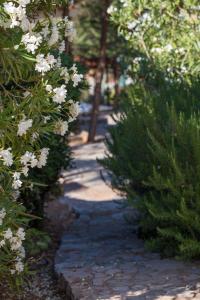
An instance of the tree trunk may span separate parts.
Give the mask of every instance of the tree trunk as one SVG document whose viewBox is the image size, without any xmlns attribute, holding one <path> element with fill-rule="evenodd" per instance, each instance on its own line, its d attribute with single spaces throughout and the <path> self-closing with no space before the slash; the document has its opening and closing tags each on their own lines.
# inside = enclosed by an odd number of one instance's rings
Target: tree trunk
<svg viewBox="0 0 200 300">
<path fill-rule="evenodd" d="M 115 87 L 115 97 L 113 106 L 116 111 L 118 109 L 119 101 L 120 88 L 119 87 L 119 75 L 120 75 L 119 71 L 119 67 L 116 59 L 114 65 L 114 70 L 112 71 L 114 71 Z"/>
<path fill-rule="evenodd" d="M 107 43 L 108 23 L 108 17 L 107 10 L 109 6 L 110 2 L 110 0 L 102 0 L 103 4 L 102 5 L 102 20 L 101 24 L 102 24 L 101 30 L 100 45 L 100 51 L 99 60 L 96 72 L 95 81 L 96 81 L 94 97 L 93 101 L 93 105 L 91 114 L 91 118 L 89 131 L 88 142 L 93 142 L 95 138 L 97 126 L 97 121 L 99 112 L 99 108 L 101 96 L 101 89 L 103 77 L 105 71 L 106 65 L 106 49 Z"/>
</svg>

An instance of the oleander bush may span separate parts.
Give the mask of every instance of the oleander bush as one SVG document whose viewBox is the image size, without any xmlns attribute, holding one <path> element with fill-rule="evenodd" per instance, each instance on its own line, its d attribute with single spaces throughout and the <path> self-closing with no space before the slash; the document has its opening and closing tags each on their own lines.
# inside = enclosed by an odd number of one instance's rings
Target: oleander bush
<svg viewBox="0 0 200 300">
<path fill-rule="evenodd" d="M 43 140 L 46 148 L 47 147 L 51 150 L 49 154 L 46 166 L 39 170 L 35 169 L 30 170 L 29 177 L 34 184 L 34 188 L 24 188 L 21 194 L 20 198 L 23 202 L 24 205 L 30 213 L 38 217 L 43 218 L 44 214 L 44 204 L 46 197 L 47 192 L 54 192 L 58 190 L 57 183 L 60 173 L 62 169 L 67 169 L 70 165 L 71 160 L 71 156 L 70 149 L 67 142 L 66 137 L 55 136 L 51 136 L 51 138 Z M 36 226 L 40 226 L 43 220 L 39 219 L 34 219 L 32 223 Z"/>
<path fill-rule="evenodd" d="M 159 251 L 165 256 L 175 256 L 189 259 L 200 257 L 200 224 L 199 211 L 200 201 L 199 186 L 200 122 L 199 92 L 200 88 L 199 77 L 199 61 L 200 9 L 197 1 L 137 1 L 121 0 L 108 9 L 112 16 L 113 21 L 119 24 L 119 32 L 124 36 L 130 55 L 127 59 L 127 65 L 124 72 L 130 76 L 132 84 L 124 93 L 122 97 L 121 114 L 116 126 L 110 128 L 110 137 L 107 141 L 108 155 L 101 163 L 111 172 L 113 186 L 126 194 L 130 204 L 137 208 L 140 213 L 140 235 L 146 240 L 148 247 L 153 250 Z"/>
<path fill-rule="evenodd" d="M 68 56 L 65 52 L 65 40 L 71 41 L 74 34 L 73 23 L 66 17 L 60 17 L 58 7 L 62 8 L 66 1 L 49 1 L 18 0 L 14 1 L 0 1 L 0 130 L 0 268 L 0 278 L 19 282 L 28 269 L 25 263 L 25 250 L 23 245 L 30 218 L 30 214 L 25 207 L 36 212 L 43 206 L 37 202 L 36 194 L 41 195 L 45 189 L 57 177 L 61 164 L 65 166 L 65 160 L 69 153 L 65 140 L 71 126 L 72 121 L 76 119 L 78 112 L 78 98 L 83 76 L 80 72 L 78 67 Z M 25 195 L 30 196 L 29 200 Z"/>
</svg>

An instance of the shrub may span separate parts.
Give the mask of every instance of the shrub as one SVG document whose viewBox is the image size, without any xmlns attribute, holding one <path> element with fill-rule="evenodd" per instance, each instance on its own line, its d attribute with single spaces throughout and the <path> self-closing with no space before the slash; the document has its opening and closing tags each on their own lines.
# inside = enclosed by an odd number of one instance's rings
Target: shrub
<svg viewBox="0 0 200 300">
<path fill-rule="evenodd" d="M 7 279 L 9 278 L 18 280 L 26 270 L 24 263 L 25 253 L 23 243 L 29 216 L 26 212 L 20 193 L 29 188 L 35 189 L 35 178 L 37 183 L 42 176 L 46 184 L 55 178 L 61 162 L 59 157 L 57 162 L 52 162 L 55 157 L 52 153 L 56 149 L 57 153 L 64 155 L 65 150 L 57 148 L 63 142 L 68 130 L 69 124 L 76 118 L 78 111 L 78 105 L 76 101 L 79 94 L 80 85 L 83 75 L 79 73 L 78 67 L 65 55 L 65 38 L 72 39 L 74 32 L 71 22 L 66 18 L 58 17 L 56 9 L 59 5 L 63 5 L 66 1 L 45 1 L 18 0 L 14 1 L 1 1 L 0 6 L 0 103 L 0 187 L 1 191 L 0 198 L 0 276 Z M 48 160 L 51 161 L 51 168 L 39 172 L 47 164 Z M 44 179 L 45 172 L 49 172 L 49 177 Z"/>
<path fill-rule="evenodd" d="M 112 185 L 126 194 L 130 204 L 138 208 L 141 214 L 140 229 L 141 234 L 147 241 L 151 249 L 158 250 L 164 255 L 173 255 L 185 257 L 196 257 L 200 256 L 199 239 L 200 230 L 199 221 L 199 170 L 200 164 L 199 159 L 200 143 L 199 110 L 198 97 L 193 103 L 193 109 L 190 101 L 191 94 L 183 86 L 178 95 L 175 87 L 169 91 L 170 95 L 160 92 L 154 94 L 139 86 L 130 89 L 128 94 L 131 102 L 125 102 L 123 112 L 116 126 L 110 128 L 110 137 L 107 141 L 107 147 L 109 151 L 107 158 L 102 161 L 103 165 L 112 173 Z M 177 100 L 171 102 L 169 98 Z"/>
<path fill-rule="evenodd" d="M 46 167 L 45 165 L 41 170 L 36 169 L 32 169 L 29 175 L 31 182 L 34 183 L 34 188 L 24 188 L 21 194 L 21 199 L 23 203 L 30 213 L 39 217 L 43 217 L 44 211 L 44 207 L 45 195 L 49 190 L 56 182 L 63 167 L 65 170 L 70 164 L 71 159 L 70 155 L 70 151 L 69 147 L 67 143 L 66 137 L 52 136 L 50 137 L 52 138 L 43 140 L 45 147 L 51 149 L 49 154 Z M 40 220 L 34 220 L 34 224 L 40 225 Z"/>
<path fill-rule="evenodd" d="M 130 204 L 138 208 L 141 214 L 140 229 L 141 236 L 147 240 L 148 246 L 152 249 L 160 251 L 163 255 L 190 258 L 200 257 L 199 188 L 199 154 L 200 149 L 199 138 L 199 35 L 199 7 L 197 1 L 137 1 L 125 0 L 123 1 L 115 1 L 110 9 L 113 21 L 118 24 L 120 33 L 124 36 L 129 55 L 126 59 L 125 73 L 131 77 L 132 85 L 125 91 L 125 95 L 122 100 L 122 109 L 121 116 L 116 126 L 110 129 L 110 137 L 107 141 L 108 153 L 107 157 L 102 163 L 111 172 L 113 187 L 117 188 L 127 195 Z"/>
</svg>

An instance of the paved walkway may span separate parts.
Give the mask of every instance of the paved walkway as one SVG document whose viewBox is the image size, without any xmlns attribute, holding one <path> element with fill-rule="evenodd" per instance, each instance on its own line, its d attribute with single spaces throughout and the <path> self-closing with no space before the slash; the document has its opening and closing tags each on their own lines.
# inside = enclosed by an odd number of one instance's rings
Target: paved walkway
<svg viewBox="0 0 200 300">
<path fill-rule="evenodd" d="M 102 180 L 100 174 L 101 167 L 96 163 L 96 157 L 102 157 L 104 154 L 104 147 L 102 143 L 98 143 L 88 145 L 80 146 L 75 149 L 75 157 L 76 167 L 69 171 L 63 174 L 66 183 L 65 188 L 65 195 L 58 200 L 75 208 L 80 214 L 79 218 L 75 220 L 68 230 L 63 236 L 60 248 L 57 253 L 55 261 L 55 266 L 56 272 L 64 277 L 69 284 L 76 299 L 87 300 L 141 300 L 145 299 L 156 300 L 173 300 L 200 299 L 200 292 L 198 295 L 198 281 L 200 286 L 200 264 L 181 263 L 174 260 L 165 259 L 161 260 L 157 254 L 148 253 L 145 249 L 142 241 L 138 240 L 134 231 L 134 225 L 130 226 L 125 220 L 124 216 L 127 212 L 127 208 L 123 207 L 123 200 L 118 197 Z"/>
</svg>

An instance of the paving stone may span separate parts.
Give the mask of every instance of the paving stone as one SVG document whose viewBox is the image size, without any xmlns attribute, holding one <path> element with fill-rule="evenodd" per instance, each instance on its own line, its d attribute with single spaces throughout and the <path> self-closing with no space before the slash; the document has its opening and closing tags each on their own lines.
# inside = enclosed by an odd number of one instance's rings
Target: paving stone
<svg viewBox="0 0 200 300">
<path fill-rule="evenodd" d="M 176 261 L 172 259 L 160 259 L 158 254 L 149 253 L 145 251 L 144 246 L 142 241 L 137 239 L 133 229 L 136 224 L 127 221 L 127 216 L 136 216 L 132 219 L 137 220 L 138 214 L 129 208 L 123 207 L 123 200 L 120 196 L 115 194 L 102 180 L 100 173 L 101 168 L 96 161 L 96 157 L 103 157 L 105 149 L 103 143 L 97 144 L 90 144 L 78 147 L 74 151 L 77 166 L 69 171 L 63 173 L 63 181 L 66 182 L 65 197 L 61 197 L 62 204 L 78 212 L 80 215 L 63 235 L 60 247 L 55 258 L 55 269 L 58 274 L 63 276 L 72 288 L 72 291 L 78 300 L 144 300 L 148 299 L 153 300 L 182 300 L 193 299 L 200 300 L 199 285 L 200 287 L 200 264 L 184 263 Z"/>
</svg>

